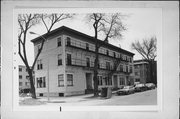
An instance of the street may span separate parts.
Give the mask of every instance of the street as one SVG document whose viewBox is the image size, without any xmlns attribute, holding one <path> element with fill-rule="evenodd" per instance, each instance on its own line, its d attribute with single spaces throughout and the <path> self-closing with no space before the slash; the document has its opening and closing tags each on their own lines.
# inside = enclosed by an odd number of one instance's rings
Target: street
<svg viewBox="0 0 180 119">
<path fill-rule="evenodd" d="M 70 106 L 96 106 L 100 105 L 104 106 L 109 105 L 115 106 L 113 105 L 156 105 L 157 103 L 157 89 L 153 89 L 155 90 L 150 90 L 142 92 L 138 92 L 133 94 L 127 95 L 120 95 L 120 96 L 113 94 L 111 98 L 110 99 L 106 99 L 101 97 L 93 97 L 93 94 L 82 95 L 78 96 L 64 97 L 50 97 L 50 101 L 48 103 L 47 101 L 47 97 L 40 97 L 37 99 L 32 99 L 31 97 L 27 97 L 23 99 L 21 97 L 20 104 L 21 105 L 53 105 Z"/>
</svg>

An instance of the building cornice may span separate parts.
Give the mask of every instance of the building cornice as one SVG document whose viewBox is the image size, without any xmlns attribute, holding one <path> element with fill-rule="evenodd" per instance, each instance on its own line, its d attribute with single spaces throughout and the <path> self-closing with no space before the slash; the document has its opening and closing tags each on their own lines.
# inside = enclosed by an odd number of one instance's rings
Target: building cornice
<svg viewBox="0 0 180 119">
<path fill-rule="evenodd" d="M 62 26 L 58 28 L 54 30 L 53 30 L 50 32 L 42 35 L 42 37 L 46 38 L 50 38 L 49 37 L 58 33 L 62 33 L 63 32 L 68 33 L 72 33 L 72 34 L 80 36 L 84 38 L 91 39 L 91 43 L 92 41 L 94 44 L 96 39 L 93 37 L 88 35 L 75 30 L 67 27 L 66 26 Z M 110 44 L 98 39 L 98 43 L 102 45 L 103 46 L 108 47 L 117 51 L 123 52 L 128 54 L 132 56 L 135 54 L 133 53 L 128 51 L 121 48 L 115 46 L 111 44 Z M 36 38 L 31 40 L 31 42 L 35 43 L 34 44 L 42 40 L 41 36 L 40 36 Z"/>
</svg>

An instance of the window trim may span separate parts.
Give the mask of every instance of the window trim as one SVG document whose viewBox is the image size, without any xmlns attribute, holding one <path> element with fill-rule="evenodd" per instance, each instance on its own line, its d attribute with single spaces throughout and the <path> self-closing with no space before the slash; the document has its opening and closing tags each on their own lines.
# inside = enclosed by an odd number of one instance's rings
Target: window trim
<svg viewBox="0 0 180 119">
<path fill-rule="evenodd" d="M 19 75 L 19 79 L 24 79 L 23 78 L 23 76 L 21 75 Z M 20 77 L 21 77 L 22 78 L 20 78 Z"/>
<path fill-rule="evenodd" d="M 62 64 L 62 54 L 58 54 L 58 66 L 61 66 Z"/>
<path fill-rule="evenodd" d="M 20 66 L 19 68 L 19 72 L 22 72 L 22 68 Z"/>
<path fill-rule="evenodd" d="M 59 37 L 57 39 L 57 47 L 63 46 L 62 45 L 62 39 L 63 38 Z"/>
<path fill-rule="evenodd" d="M 74 78 L 74 75 L 72 73 L 68 73 L 66 74 L 67 86 L 74 86 L 74 80 L 73 82 Z M 68 85 L 68 75 L 72 75 L 72 84 L 70 85 Z"/>
<path fill-rule="evenodd" d="M 64 75 L 65 74 L 58 74 L 58 87 L 64 87 Z M 62 78 L 62 80 L 59 80 L 59 77 L 62 75 L 63 80 Z M 60 85 L 59 81 L 60 82 L 63 81 L 63 85 Z"/>
<path fill-rule="evenodd" d="M 40 60 L 37 60 L 37 70 L 42 70 L 43 68 L 42 59 L 38 59 Z"/>
<path fill-rule="evenodd" d="M 46 88 L 46 78 L 45 76 L 41 77 L 36 77 L 36 83 L 37 83 L 36 87 L 39 88 Z M 41 81 L 41 85 L 40 85 L 38 80 L 40 80 L 41 78 L 42 83 Z M 45 81 L 45 84 L 44 82 Z M 45 80 L 44 80 L 44 79 L 45 79 Z"/>
</svg>

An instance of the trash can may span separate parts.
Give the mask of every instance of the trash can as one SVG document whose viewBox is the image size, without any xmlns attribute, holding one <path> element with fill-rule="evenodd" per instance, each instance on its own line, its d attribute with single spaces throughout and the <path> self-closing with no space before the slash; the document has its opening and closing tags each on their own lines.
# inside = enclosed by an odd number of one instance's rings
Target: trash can
<svg viewBox="0 0 180 119">
<path fill-rule="evenodd" d="M 112 91 L 110 87 L 105 87 L 101 89 L 101 97 L 108 98 L 106 99 L 111 98 L 112 94 Z"/>
<path fill-rule="evenodd" d="M 106 97 L 107 95 L 107 88 L 105 87 L 101 89 L 101 97 Z"/>
<path fill-rule="evenodd" d="M 111 87 L 108 87 L 107 89 L 107 93 L 106 98 L 108 99 L 112 97 L 112 91 Z"/>
</svg>

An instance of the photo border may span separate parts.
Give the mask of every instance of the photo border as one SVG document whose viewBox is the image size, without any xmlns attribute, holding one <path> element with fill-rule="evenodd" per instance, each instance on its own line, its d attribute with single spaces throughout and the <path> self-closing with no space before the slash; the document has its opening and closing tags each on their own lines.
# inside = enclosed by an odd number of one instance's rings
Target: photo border
<svg viewBox="0 0 180 119">
<path fill-rule="evenodd" d="M 76 7 L 81 5 L 85 5 L 83 7 L 91 6 L 94 7 L 104 7 L 102 6 L 109 7 L 123 7 L 127 8 L 131 7 L 138 8 L 140 7 L 145 8 L 162 8 L 162 23 L 163 21 L 162 30 L 162 35 L 161 54 L 163 60 L 160 62 L 158 66 L 160 65 L 162 78 L 161 77 L 162 86 L 162 90 L 160 91 L 161 95 L 160 100 L 162 100 L 161 109 L 157 109 L 160 111 L 153 113 L 147 110 L 143 114 L 142 111 L 133 112 L 129 111 L 122 112 L 116 111 L 118 112 L 99 112 L 99 110 L 96 112 L 91 112 L 92 116 L 89 115 L 88 112 L 81 112 L 77 113 L 72 111 L 70 116 L 68 113 L 53 113 L 49 112 L 48 115 L 58 118 L 60 117 L 69 118 L 73 117 L 76 118 L 80 117 L 80 118 L 88 116 L 94 118 L 102 117 L 107 118 L 111 117 L 114 118 L 118 117 L 125 118 L 138 118 L 150 116 L 149 118 L 157 119 L 162 118 L 162 119 L 166 117 L 168 119 L 174 118 L 178 118 L 179 114 L 178 110 L 179 106 L 179 77 L 178 79 L 179 73 L 179 49 L 178 51 L 179 43 L 179 29 L 178 24 L 179 26 L 178 7 L 178 2 L 124 2 L 126 1 L 112 2 L 98 2 L 73 2 L 74 4 L 70 3 L 73 1 L 66 2 L 54 2 L 53 4 L 48 2 L 42 2 L 46 4 L 45 5 L 40 2 L 25 2 L 19 1 L 21 2 L 4 2 L 2 10 L 3 15 L 7 18 L 12 18 L 13 14 L 12 11 L 16 8 L 24 8 L 49 7 L 65 7 L 63 6 Z M 2 83 L 2 115 L 5 117 L 14 118 L 14 116 L 18 118 L 23 118 L 22 113 L 22 111 L 14 111 L 13 101 L 14 95 L 12 92 L 14 87 L 12 88 L 14 80 L 13 79 L 14 74 L 12 69 L 14 69 L 13 64 L 16 60 L 11 56 L 15 54 L 11 51 L 13 51 L 14 47 L 12 43 L 12 36 L 14 36 L 14 30 L 11 29 L 13 26 L 12 20 L 6 20 L 12 22 L 9 23 L 6 31 L 10 30 L 9 32 L 10 36 L 5 36 L 4 31 L 2 33 L 2 79 L 8 79 L 6 80 L 2 80 L 1 85 Z M 47 114 L 42 111 L 45 111 L 40 109 L 41 112 L 36 113 L 32 110 L 29 112 L 23 110 L 23 115 L 30 114 L 29 118 L 35 117 L 36 118 L 43 117 L 47 118 Z M 2 21 L 3 31 L 7 23 L 4 17 Z M 168 42 L 166 38 L 171 38 L 175 41 Z M 12 75 L 9 74 L 9 76 L 5 73 L 12 72 Z M 169 15 L 173 18 L 178 18 L 176 19 L 172 19 L 167 16 Z M 4 12 L 11 13 L 6 16 Z M 167 49 L 169 44 L 171 47 L 168 51 Z M 168 83 L 167 82 L 168 78 L 172 80 Z M 9 83 L 9 89 L 5 86 Z M 167 24 L 170 20 L 172 24 Z M 167 63 L 171 61 L 171 66 Z M 44 115 L 37 116 L 39 113 Z M 9 91 L 8 95 L 5 91 Z M 170 91 L 174 91 L 172 95 Z M 3 51 L 6 51 L 6 56 L 5 54 Z M 46 109 L 47 112 L 51 110 Z M 10 56 L 7 54 L 13 54 Z M 167 53 L 170 56 L 166 56 Z M 169 88 L 173 86 L 173 89 Z M 61 5 L 56 4 L 61 3 Z M 3 39 L 8 39 L 6 41 Z M 170 85 L 170 87 L 166 86 Z M 169 72 L 174 71 L 171 73 Z M 17 66 L 16 69 L 17 71 Z"/>
<path fill-rule="evenodd" d="M 123 105 L 111 106 L 112 105 L 104 106 L 61 106 L 62 110 L 65 111 L 160 111 L 162 108 L 162 82 L 162 66 L 160 63 L 162 60 L 161 52 L 162 44 L 162 38 L 160 37 L 157 41 L 157 72 L 158 70 L 157 77 L 157 105 L 126 105 L 128 106 Z M 79 14 L 84 13 L 91 13 L 95 12 L 102 13 L 115 13 L 125 11 L 130 9 L 130 11 L 133 11 L 133 9 L 138 9 L 142 10 L 147 9 L 156 9 L 160 11 L 162 14 L 162 9 L 160 8 L 103 8 L 105 9 L 99 8 L 55 8 L 57 9 L 49 8 L 43 8 L 43 12 L 41 9 L 32 8 L 34 9 L 29 8 L 25 9 L 26 8 L 17 8 L 15 9 L 14 10 L 14 38 L 16 38 L 18 33 L 16 29 L 18 28 L 17 19 L 16 21 L 17 17 L 18 14 L 29 13 L 57 13 L 60 11 L 62 11 L 62 13 L 75 13 Z M 13 92 L 14 96 L 13 109 L 15 111 L 26 111 L 37 110 L 46 111 L 46 105 L 38 107 L 34 106 L 34 108 L 31 106 L 19 106 L 19 98 L 18 93 L 17 93 L 19 88 L 18 77 L 18 68 L 16 68 L 15 70 L 14 68 L 13 85 L 14 87 Z M 16 52 L 13 58 L 14 58 L 14 67 L 18 67 L 17 61 L 18 53 L 18 45 L 17 39 L 14 39 L 13 45 L 14 47 L 14 51 L 16 51 Z M 59 109 L 60 105 L 56 106 L 49 107 L 48 110 L 53 111 L 59 111 Z M 162 28 L 160 32 L 161 34 L 162 30 Z M 162 19 L 162 15 L 161 13 L 161 17 Z"/>
</svg>

